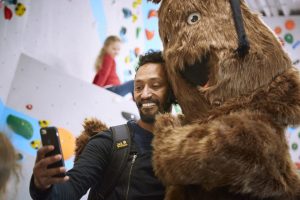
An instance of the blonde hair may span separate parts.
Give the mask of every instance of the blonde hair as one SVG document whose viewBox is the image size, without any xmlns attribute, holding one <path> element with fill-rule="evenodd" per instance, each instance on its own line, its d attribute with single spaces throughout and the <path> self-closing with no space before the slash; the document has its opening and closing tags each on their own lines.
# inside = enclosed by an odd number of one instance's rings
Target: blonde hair
<svg viewBox="0 0 300 200">
<path fill-rule="evenodd" d="M 104 44 L 100 51 L 100 52 L 96 60 L 95 65 L 95 71 L 98 72 L 101 68 L 104 55 L 106 52 L 106 48 L 110 45 L 115 42 L 119 42 L 121 41 L 119 37 L 112 35 L 108 37 L 107 37 L 105 41 L 104 40 Z"/>
<path fill-rule="evenodd" d="M 11 143 L 7 137 L 6 136 L 6 135 L 0 132 L 0 193 L 1 193 L 5 192 L 6 188 L 6 184 L 11 174 L 14 173 L 18 179 L 18 175 L 17 171 L 19 168 L 20 167 L 17 162 L 17 156 L 15 151 Z"/>
</svg>

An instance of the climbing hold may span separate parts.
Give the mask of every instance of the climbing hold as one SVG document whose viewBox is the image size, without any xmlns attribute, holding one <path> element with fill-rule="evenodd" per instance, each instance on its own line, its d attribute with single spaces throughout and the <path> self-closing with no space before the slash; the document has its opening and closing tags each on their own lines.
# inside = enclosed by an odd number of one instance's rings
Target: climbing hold
<svg viewBox="0 0 300 200">
<path fill-rule="evenodd" d="M 29 139 L 32 137 L 34 131 L 32 125 L 26 120 L 10 114 L 10 116 L 9 114 L 6 121 L 8 126 L 11 130 L 12 130 L 17 134 L 24 137 L 24 138 Z"/>
</svg>

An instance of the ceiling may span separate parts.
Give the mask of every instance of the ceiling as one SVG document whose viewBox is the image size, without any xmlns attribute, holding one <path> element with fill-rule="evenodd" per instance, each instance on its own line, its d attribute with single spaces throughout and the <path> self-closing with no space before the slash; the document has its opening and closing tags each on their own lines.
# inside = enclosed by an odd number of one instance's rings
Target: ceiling
<svg viewBox="0 0 300 200">
<path fill-rule="evenodd" d="M 245 0 L 252 9 L 260 12 L 265 16 L 271 17 L 276 16 L 283 16 L 300 15 L 300 0 Z"/>
</svg>

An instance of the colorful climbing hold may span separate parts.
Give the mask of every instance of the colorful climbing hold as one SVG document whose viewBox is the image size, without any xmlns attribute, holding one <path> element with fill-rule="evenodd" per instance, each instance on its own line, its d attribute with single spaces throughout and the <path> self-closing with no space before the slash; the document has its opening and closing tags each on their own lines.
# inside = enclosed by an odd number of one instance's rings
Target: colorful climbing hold
<svg viewBox="0 0 300 200">
<path fill-rule="evenodd" d="M 285 22 L 285 26 L 287 30 L 293 30 L 295 28 L 295 24 L 294 20 L 288 20 Z"/>
<path fill-rule="evenodd" d="M 282 30 L 281 27 L 277 26 L 278 27 L 275 27 L 274 31 L 277 35 L 281 34 Z"/>
<path fill-rule="evenodd" d="M 147 40 L 149 40 L 153 39 L 154 35 L 154 31 L 150 31 L 146 29 L 145 31 Z"/>
<path fill-rule="evenodd" d="M 133 2 L 132 5 L 133 8 L 137 8 L 138 4 L 137 2 Z"/>
<path fill-rule="evenodd" d="M 11 19 L 13 15 L 12 11 L 11 10 L 11 9 L 6 6 L 4 8 L 4 15 L 6 20 L 11 20 Z"/>
<path fill-rule="evenodd" d="M 26 10 L 26 9 L 25 5 L 21 3 L 17 3 L 15 10 L 16 15 L 19 16 L 23 16 Z"/>
<path fill-rule="evenodd" d="M 122 10 L 124 17 L 124 18 L 128 18 L 132 16 L 132 14 L 131 10 L 130 10 L 127 8 L 123 8 Z"/>
<path fill-rule="evenodd" d="M 142 0 L 137 0 L 135 1 L 134 1 L 132 5 L 134 9 L 135 8 L 137 8 L 140 4 L 141 6 Z"/>
<path fill-rule="evenodd" d="M 292 150 L 296 151 L 298 148 L 298 144 L 294 143 L 292 145 Z"/>
<path fill-rule="evenodd" d="M 30 139 L 33 135 L 33 128 L 31 124 L 26 120 L 10 114 L 7 118 L 6 121 L 9 128 L 17 134 L 27 139 Z"/>
<path fill-rule="evenodd" d="M 34 149 L 39 149 L 41 146 L 41 140 L 34 140 L 30 142 L 31 147 Z"/>
<path fill-rule="evenodd" d="M 128 64 L 130 63 L 130 56 L 126 56 L 125 59 L 125 63 Z"/>
<path fill-rule="evenodd" d="M 50 121 L 48 120 L 39 120 L 38 122 L 40 127 L 45 128 L 43 127 L 48 127 L 50 125 Z"/>
<path fill-rule="evenodd" d="M 300 40 L 298 41 L 293 45 L 293 49 L 296 49 L 299 45 L 300 47 Z"/>
<path fill-rule="evenodd" d="M 292 44 L 294 40 L 293 35 L 289 33 L 285 34 L 284 38 L 287 43 Z"/>
<path fill-rule="evenodd" d="M 73 134 L 67 130 L 63 128 L 58 128 L 58 130 L 61 146 L 63 154 L 64 159 L 67 160 L 70 158 L 74 155 L 75 145 L 75 138 Z"/>
<path fill-rule="evenodd" d="M 139 56 L 141 51 L 139 47 L 137 47 L 134 49 L 134 53 L 136 57 Z"/>
<path fill-rule="evenodd" d="M 152 9 L 148 12 L 148 19 L 152 17 L 157 17 L 157 11 Z"/>
<path fill-rule="evenodd" d="M 136 38 L 140 38 L 139 37 L 141 31 L 141 28 L 139 27 L 137 27 L 136 30 Z"/>
<path fill-rule="evenodd" d="M 122 36 L 126 35 L 127 30 L 126 27 L 121 27 L 120 32 L 120 36 Z"/>
<path fill-rule="evenodd" d="M 125 36 L 127 31 L 126 27 L 121 27 L 120 32 L 120 37 L 122 42 L 125 42 L 126 40 L 126 36 Z"/>
<path fill-rule="evenodd" d="M 134 15 L 133 13 L 132 18 L 133 23 L 135 23 L 138 19 L 138 17 L 135 13 Z"/>
<path fill-rule="evenodd" d="M 6 4 L 11 5 L 16 5 L 17 4 L 17 0 L 1 0 L 4 1 Z"/>
<path fill-rule="evenodd" d="M 32 104 L 27 104 L 26 107 L 27 108 L 25 109 L 32 110 L 33 107 Z"/>
</svg>

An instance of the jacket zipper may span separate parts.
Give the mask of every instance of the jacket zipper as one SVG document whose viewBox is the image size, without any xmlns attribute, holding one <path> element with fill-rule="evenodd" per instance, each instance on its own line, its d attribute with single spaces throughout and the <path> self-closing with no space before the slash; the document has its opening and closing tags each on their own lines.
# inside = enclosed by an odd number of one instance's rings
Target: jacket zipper
<svg viewBox="0 0 300 200">
<path fill-rule="evenodd" d="M 129 173 L 128 182 L 126 194 L 126 200 L 128 200 L 128 197 L 130 185 L 131 175 L 133 166 L 135 162 L 137 155 L 138 154 L 134 154 L 133 157 L 132 162 L 131 160 L 131 165 Z"/>
</svg>

